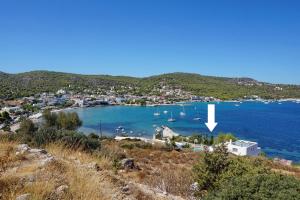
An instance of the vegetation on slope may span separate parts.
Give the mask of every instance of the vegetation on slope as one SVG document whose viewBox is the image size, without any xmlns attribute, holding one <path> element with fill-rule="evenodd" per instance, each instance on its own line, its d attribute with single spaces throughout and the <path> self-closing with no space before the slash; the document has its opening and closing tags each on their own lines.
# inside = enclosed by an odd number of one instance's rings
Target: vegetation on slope
<svg viewBox="0 0 300 200">
<path fill-rule="evenodd" d="M 246 78 L 227 78 L 204 76 L 196 74 L 182 73 L 177 73 L 165 74 L 143 78 L 138 78 L 122 76 L 94 75 L 83 75 L 66 73 L 43 71 L 35 71 L 26 73 L 12 74 L 0 73 L 0 99 L 10 99 L 33 95 L 44 92 L 55 92 L 60 89 L 63 88 L 77 92 L 94 92 L 103 94 L 112 87 L 120 94 L 128 93 L 137 95 L 156 94 L 154 89 L 159 87 L 163 84 L 176 88 L 180 88 L 195 95 L 206 96 L 211 96 L 223 99 L 241 98 L 245 96 L 256 95 L 266 98 L 287 98 L 289 97 L 300 98 L 300 86 L 290 85 L 277 85 L 258 82 L 252 79 Z M 275 90 L 276 86 L 281 87 L 283 90 Z"/>
<path fill-rule="evenodd" d="M 112 194 L 117 192 L 119 196 L 113 199 L 121 199 L 125 197 L 132 199 L 171 199 L 173 194 L 186 199 L 238 199 L 299 199 L 300 189 L 300 180 L 294 177 L 300 177 L 300 170 L 294 167 L 278 166 L 271 161 L 263 157 L 254 158 L 229 155 L 222 145 L 213 152 L 193 152 L 187 149 L 176 151 L 161 144 L 152 145 L 141 141 L 133 140 L 116 141 L 108 139 L 100 140 L 94 136 L 90 137 L 102 143 L 97 150 L 87 151 L 82 148 L 78 148 L 60 139 L 50 140 L 42 146 L 57 159 L 41 170 L 30 161 L 34 156 L 17 155 L 13 149 L 16 143 L 4 141 L 0 135 L 0 176 L 0 192 L 5 199 L 13 199 L 20 194 L 29 193 L 36 199 L 57 199 L 55 191 L 62 185 L 69 186 L 62 199 L 97 199 L 103 195 L 110 199 Z M 120 162 L 124 157 L 133 159 L 137 167 L 133 170 L 125 170 L 120 167 Z M 29 179 L 17 176 L 22 175 L 27 175 L 33 173 L 35 180 L 29 184 L 22 183 Z M 11 168 L 18 166 L 17 173 L 9 174 Z M 149 195 L 150 190 L 155 191 L 156 196 Z M 17 134 L 26 134 L 24 131 Z M 165 192 L 169 195 L 161 195 Z M 40 135 L 36 131 L 34 134 Z M 7 150 L 3 151 L 3 146 Z M 48 187 L 38 187 L 44 185 Z"/>
<path fill-rule="evenodd" d="M 268 166 L 267 160 L 260 158 L 253 158 L 230 156 L 225 146 L 222 145 L 217 147 L 213 153 L 206 152 L 198 164 L 194 166 L 193 170 L 198 184 L 197 196 L 203 197 L 205 199 L 248 199 L 246 200 L 255 199 L 300 199 L 300 181 L 294 177 L 273 172 Z"/>
<path fill-rule="evenodd" d="M 43 124 L 38 127 L 29 119 L 25 119 L 21 122 L 17 137 L 19 137 L 22 142 L 32 145 L 32 146 L 43 147 L 50 143 L 60 142 L 62 144 L 66 147 L 71 148 L 77 150 L 79 149 L 85 151 L 92 151 L 100 149 L 100 143 L 98 135 L 92 135 L 86 136 L 85 134 L 75 131 L 82 123 L 77 114 L 78 113 L 67 113 L 61 112 L 57 114 L 56 113 L 52 113 L 47 109 L 43 114 Z"/>
</svg>

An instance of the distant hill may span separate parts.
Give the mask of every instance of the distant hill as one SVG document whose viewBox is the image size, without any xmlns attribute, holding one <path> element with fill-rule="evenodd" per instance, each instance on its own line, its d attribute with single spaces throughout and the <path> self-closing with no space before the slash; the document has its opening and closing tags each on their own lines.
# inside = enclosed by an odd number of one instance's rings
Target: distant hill
<svg viewBox="0 0 300 200">
<path fill-rule="evenodd" d="M 153 93 L 153 89 L 166 85 L 170 87 L 177 88 L 190 92 L 195 95 L 206 96 L 212 96 L 224 99 L 228 99 L 241 98 L 245 96 L 256 95 L 266 98 L 300 98 L 300 85 L 271 84 L 257 81 L 250 78 L 231 78 L 207 76 L 203 76 L 198 74 L 184 73 L 173 73 L 165 74 L 143 78 L 139 78 L 124 76 L 94 75 L 84 75 L 58 72 L 44 71 L 33 71 L 16 74 L 9 74 L 0 72 L 0 99 L 10 99 L 19 97 L 28 96 L 43 92 L 55 92 L 62 88 L 68 89 L 77 92 L 93 92 L 102 93 L 108 90 L 112 87 L 117 88 L 120 94 L 129 92 L 130 93 L 140 95 Z"/>
</svg>

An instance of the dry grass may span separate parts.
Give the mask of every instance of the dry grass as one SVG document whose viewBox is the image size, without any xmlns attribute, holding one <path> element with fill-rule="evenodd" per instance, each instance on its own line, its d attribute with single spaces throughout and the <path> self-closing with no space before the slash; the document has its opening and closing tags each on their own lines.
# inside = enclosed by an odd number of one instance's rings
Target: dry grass
<svg viewBox="0 0 300 200">
<path fill-rule="evenodd" d="M 0 141 L 0 194 L 2 194 L 2 199 L 12 200 L 21 194 L 30 193 L 32 199 L 36 200 L 45 199 L 51 200 L 58 199 L 104 199 L 125 199 L 123 198 L 147 200 L 156 199 L 158 197 L 135 187 L 138 183 L 150 188 L 155 189 L 185 198 L 188 198 L 191 193 L 190 186 L 193 182 L 192 171 L 192 166 L 199 160 L 200 154 L 186 150 L 181 152 L 171 151 L 163 146 L 152 146 L 146 145 L 137 141 L 124 141 L 118 142 L 110 140 L 103 142 L 101 151 L 93 154 L 74 150 L 70 150 L 59 144 L 49 144 L 45 149 L 57 159 L 40 169 L 30 157 L 18 156 L 15 155 L 15 149 L 16 143 Z M 115 159 L 119 160 L 125 157 L 133 158 L 140 170 L 128 170 L 130 171 L 119 170 L 116 176 L 113 172 L 113 162 Z M 268 163 L 271 168 L 282 173 L 288 173 L 300 178 L 300 168 L 284 166 L 271 162 Z M 67 185 L 68 189 L 61 196 L 55 192 L 60 185 Z M 130 194 L 124 194 L 120 189 L 128 184 L 130 187 Z M 99 166 L 100 170 L 85 167 L 94 162 Z M 15 173 L 6 173 L 14 167 L 18 167 Z M 26 180 L 31 176 L 35 177 L 33 181 Z"/>
<path fill-rule="evenodd" d="M 300 167 L 298 166 L 288 166 L 273 162 L 269 161 L 268 160 L 268 165 L 273 171 L 287 175 L 291 175 L 295 177 L 300 179 Z"/>
<path fill-rule="evenodd" d="M 153 188 L 179 196 L 186 197 L 190 196 L 190 187 L 193 182 L 192 174 L 191 169 L 193 165 L 197 162 L 199 158 L 199 154 L 189 151 L 171 151 L 161 145 L 158 146 L 156 145 L 151 148 L 139 148 L 139 144 L 137 148 L 127 148 L 123 149 L 127 157 L 133 158 L 140 169 L 139 171 L 128 172 L 124 172 L 122 175 L 128 180 L 134 180 L 138 182 L 143 184 L 148 185 Z M 120 148 L 123 146 L 124 148 L 124 143 L 130 143 L 127 141 L 122 141 L 115 144 Z"/>
<path fill-rule="evenodd" d="M 4 142 L 0 141 L 0 176 L 2 171 L 3 172 L 8 168 L 10 168 L 14 166 L 17 162 L 22 160 L 25 159 L 22 155 L 16 155 L 15 153 L 15 149 L 16 143 L 12 142 Z"/>
<path fill-rule="evenodd" d="M 80 163 L 97 163 L 100 167 L 102 169 L 111 169 L 112 163 L 111 159 L 108 158 L 110 157 L 100 156 L 94 155 L 89 153 L 83 152 L 79 150 L 75 150 L 69 149 L 63 146 L 64 145 L 54 144 L 49 144 L 46 148 L 48 152 L 55 156 L 65 160 L 74 161 Z"/>
</svg>

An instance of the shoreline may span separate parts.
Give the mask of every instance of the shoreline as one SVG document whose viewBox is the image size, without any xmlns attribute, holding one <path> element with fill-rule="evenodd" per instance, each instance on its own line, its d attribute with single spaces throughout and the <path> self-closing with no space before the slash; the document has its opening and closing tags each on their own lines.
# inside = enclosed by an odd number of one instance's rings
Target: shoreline
<svg viewBox="0 0 300 200">
<path fill-rule="evenodd" d="M 223 103 L 233 103 L 252 102 L 263 102 L 261 103 L 270 102 L 287 102 L 300 103 L 300 99 L 294 98 L 285 98 L 287 99 L 273 100 L 268 100 L 264 99 L 258 100 L 230 100 L 212 101 L 208 102 L 198 101 L 187 101 L 183 102 L 183 101 L 170 104 L 154 104 L 148 105 L 128 104 L 115 104 L 101 105 L 89 106 L 85 106 L 81 107 L 77 106 L 62 108 L 57 109 L 57 107 L 50 111 L 56 113 L 62 112 L 79 109 L 83 109 L 90 108 L 98 107 L 117 106 L 137 107 L 151 107 L 170 106 L 175 106 L 188 105 L 192 103 L 207 103 L 205 104 L 212 103 L 218 103 L 216 104 Z M 36 120 L 40 119 L 42 116 L 42 111 L 41 111 L 28 116 L 29 119 Z"/>
</svg>

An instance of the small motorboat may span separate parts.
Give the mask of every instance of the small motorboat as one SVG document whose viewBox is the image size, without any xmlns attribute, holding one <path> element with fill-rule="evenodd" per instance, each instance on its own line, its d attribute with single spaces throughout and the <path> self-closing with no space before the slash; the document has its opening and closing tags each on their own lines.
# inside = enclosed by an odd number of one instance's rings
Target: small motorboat
<svg viewBox="0 0 300 200">
<path fill-rule="evenodd" d="M 176 120 L 177 119 L 173 118 L 173 115 L 171 111 L 171 118 L 168 119 L 168 122 L 175 122 Z"/>
<path fill-rule="evenodd" d="M 183 109 L 180 113 L 180 116 L 186 116 L 186 111 L 185 113 L 184 105 L 182 105 Z"/>
<path fill-rule="evenodd" d="M 158 109 L 157 109 L 156 113 L 155 111 L 153 115 L 156 116 L 160 116 L 160 113 Z"/>
</svg>

